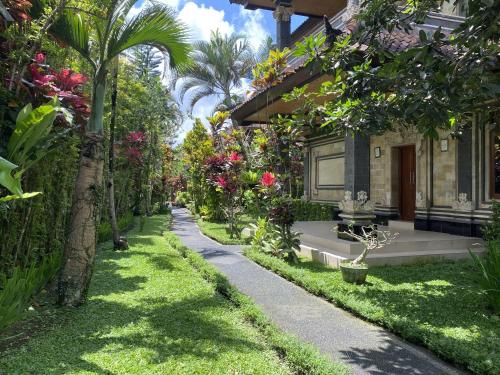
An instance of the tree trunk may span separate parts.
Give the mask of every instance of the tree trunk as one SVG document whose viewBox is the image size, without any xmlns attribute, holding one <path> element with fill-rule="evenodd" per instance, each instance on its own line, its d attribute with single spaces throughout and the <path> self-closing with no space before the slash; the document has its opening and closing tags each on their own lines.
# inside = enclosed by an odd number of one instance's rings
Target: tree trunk
<svg viewBox="0 0 500 375">
<path fill-rule="evenodd" d="M 69 230 L 63 256 L 63 263 L 59 280 L 59 303 L 66 306 L 77 306 L 84 302 L 92 274 L 97 238 L 97 226 L 99 222 L 100 204 L 102 197 L 102 187 L 104 163 L 103 126 L 104 104 L 106 85 L 106 77 L 107 73 L 106 66 L 100 66 L 95 73 L 92 97 L 92 111 L 86 128 L 86 132 L 83 138 L 78 172 L 76 180 L 70 217 Z"/>
<path fill-rule="evenodd" d="M 59 303 L 66 306 L 77 306 L 84 302 L 92 274 L 97 240 L 96 235 L 96 228 L 99 221 L 99 205 L 102 186 L 104 162 L 103 145 L 103 136 L 95 133 L 90 133 L 85 136 L 83 142 L 79 167 L 71 211 L 70 230 L 68 235 L 63 258 L 63 264 L 59 281 Z"/>
<path fill-rule="evenodd" d="M 118 58 L 113 71 L 113 82 L 112 87 L 111 108 L 110 130 L 109 149 L 108 174 L 108 190 L 109 212 L 109 217 L 112 230 L 112 234 L 114 247 L 115 250 L 126 249 L 128 248 L 127 241 L 121 238 L 116 216 L 114 181 L 114 149 L 115 135 L 116 113 L 118 86 Z"/>
</svg>

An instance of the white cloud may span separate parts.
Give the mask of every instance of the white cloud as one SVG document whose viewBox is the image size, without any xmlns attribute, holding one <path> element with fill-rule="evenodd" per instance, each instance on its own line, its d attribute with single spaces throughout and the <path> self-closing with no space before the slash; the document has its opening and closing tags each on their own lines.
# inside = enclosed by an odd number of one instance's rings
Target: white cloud
<svg viewBox="0 0 500 375">
<path fill-rule="evenodd" d="M 248 39 L 253 49 L 256 51 L 258 50 L 264 40 L 266 40 L 269 35 L 265 28 L 263 23 L 264 19 L 263 13 L 260 9 L 253 11 L 244 9 L 243 7 L 240 7 L 240 17 L 244 20 L 243 27 L 244 33 Z"/>
<path fill-rule="evenodd" d="M 234 31 L 234 27 L 228 22 L 224 20 L 225 12 L 222 10 L 217 10 L 212 7 L 206 7 L 204 4 L 198 5 L 191 1 L 185 4 L 179 13 L 179 17 L 190 29 L 193 40 L 203 40 L 208 41 L 212 32 L 218 30 L 223 34 L 230 34 Z"/>
</svg>

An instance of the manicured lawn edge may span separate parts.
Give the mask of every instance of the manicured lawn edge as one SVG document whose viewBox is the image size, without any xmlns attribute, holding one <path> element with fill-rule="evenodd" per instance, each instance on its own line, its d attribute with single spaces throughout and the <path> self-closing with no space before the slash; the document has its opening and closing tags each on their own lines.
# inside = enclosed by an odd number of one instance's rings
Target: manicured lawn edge
<svg viewBox="0 0 500 375">
<path fill-rule="evenodd" d="M 244 245 L 249 243 L 249 239 L 232 239 L 228 238 L 229 235 L 225 236 L 218 233 L 210 228 L 210 225 L 212 225 L 215 223 L 207 222 L 200 218 L 201 219 L 197 219 L 197 223 L 198 227 L 203 234 L 208 237 L 222 245 Z"/>
<path fill-rule="evenodd" d="M 312 346 L 299 341 L 297 338 L 283 332 L 268 319 L 253 302 L 250 298 L 244 295 L 231 285 L 225 276 L 221 273 L 213 266 L 208 263 L 203 257 L 183 245 L 178 237 L 172 233 L 166 233 L 165 236 L 170 245 L 177 250 L 188 263 L 201 274 L 204 279 L 213 284 L 217 292 L 224 296 L 237 307 L 241 310 L 245 319 L 251 323 L 267 340 L 297 375 L 323 375 L 346 374 L 349 372 L 347 367 L 342 364 L 333 362 Z"/>
<path fill-rule="evenodd" d="M 311 293 L 324 299 L 362 319 L 376 324 L 394 333 L 408 341 L 425 347 L 433 352 L 438 356 L 451 363 L 479 374 L 499 374 L 490 368 L 489 371 L 475 363 L 470 363 L 474 358 L 462 358 L 459 353 L 455 353 L 452 347 L 448 347 L 444 344 L 435 339 L 431 340 L 427 332 L 423 330 L 416 324 L 411 324 L 407 320 L 405 324 L 397 324 L 389 319 L 379 318 L 370 316 L 370 312 L 349 304 L 333 295 L 315 281 L 301 270 L 282 260 L 263 253 L 250 247 L 244 248 L 244 255 L 261 266 L 269 270 L 301 287 Z M 318 263 L 316 265 L 318 268 L 331 270 L 332 269 Z"/>
</svg>

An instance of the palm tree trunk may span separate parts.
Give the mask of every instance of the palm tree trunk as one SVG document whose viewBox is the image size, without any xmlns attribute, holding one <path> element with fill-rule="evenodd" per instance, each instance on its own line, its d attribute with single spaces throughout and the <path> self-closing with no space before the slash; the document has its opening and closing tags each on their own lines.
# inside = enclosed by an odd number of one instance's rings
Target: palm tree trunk
<svg viewBox="0 0 500 375">
<path fill-rule="evenodd" d="M 106 86 L 106 69 L 102 66 L 95 74 L 92 101 L 92 111 L 83 140 L 79 165 L 70 217 L 69 230 L 63 256 L 63 263 L 59 281 L 59 303 L 66 306 L 77 306 L 85 301 L 93 269 L 96 248 L 97 236 L 96 229 L 99 222 L 99 206 L 102 196 L 102 187 L 104 163 L 103 126 L 104 98 Z"/>
<path fill-rule="evenodd" d="M 118 58 L 114 67 L 113 76 L 111 104 L 110 134 L 109 145 L 108 177 L 108 189 L 109 217 L 112 230 L 112 235 L 114 247 L 115 250 L 125 249 L 129 248 L 127 242 L 121 238 L 116 216 L 114 180 L 114 151 L 115 135 L 116 113 L 118 86 Z"/>
</svg>

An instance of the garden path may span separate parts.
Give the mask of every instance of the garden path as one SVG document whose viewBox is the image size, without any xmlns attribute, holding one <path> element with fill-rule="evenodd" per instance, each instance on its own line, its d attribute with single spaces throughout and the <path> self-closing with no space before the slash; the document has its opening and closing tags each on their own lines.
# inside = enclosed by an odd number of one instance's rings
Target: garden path
<svg viewBox="0 0 500 375">
<path fill-rule="evenodd" d="M 284 330 L 313 345 L 333 359 L 341 361 L 350 366 L 354 375 L 420 375 L 465 374 L 443 362 L 427 350 L 404 342 L 400 339 L 383 329 L 359 319 L 345 311 L 311 294 L 273 273 L 257 265 L 242 254 L 242 247 L 237 245 L 222 245 L 200 233 L 195 222 L 186 209 L 173 209 L 174 219 L 172 231 L 180 237 L 184 245 L 199 253 L 228 277 L 229 281 L 243 293 L 252 298 L 272 321 Z"/>
</svg>

